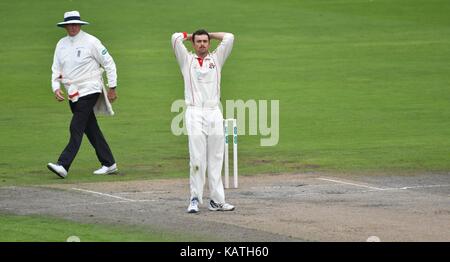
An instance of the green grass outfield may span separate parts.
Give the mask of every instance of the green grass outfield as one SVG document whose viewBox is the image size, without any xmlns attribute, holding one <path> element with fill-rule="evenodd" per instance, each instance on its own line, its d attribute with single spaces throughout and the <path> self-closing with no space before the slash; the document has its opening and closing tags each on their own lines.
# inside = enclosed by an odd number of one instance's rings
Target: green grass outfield
<svg viewBox="0 0 450 262">
<path fill-rule="evenodd" d="M 170 125 L 175 113 L 170 112 L 172 101 L 183 98 L 182 77 L 170 46 L 170 37 L 173 32 L 205 28 L 211 31 L 229 31 L 235 34 L 236 40 L 233 52 L 223 69 L 222 100 L 233 99 L 280 100 L 280 140 L 276 147 L 260 147 L 261 136 L 240 136 L 239 141 L 239 168 L 242 175 L 261 173 L 319 171 L 344 172 L 413 172 L 450 170 L 450 2 L 445 0 L 384 0 L 236 1 L 155 1 L 119 0 L 97 1 L 26 0 L 20 1 L 5 0 L 0 2 L 0 186 L 7 185 L 164 178 L 188 176 L 188 160 L 187 137 L 171 135 Z M 54 25 L 62 19 L 64 11 L 78 9 L 83 19 L 92 23 L 85 30 L 101 39 L 115 59 L 118 69 L 118 102 L 113 106 L 117 114 L 114 118 L 100 118 L 100 124 L 116 156 L 122 175 L 109 177 L 95 177 L 90 174 L 99 164 L 86 138 L 67 178 L 63 182 L 45 168 L 46 162 L 55 161 L 67 142 L 70 113 L 67 103 L 56 103 L 50 89 L 51 66 L 55 44 L 66 32 Z"/>
<path fill-rule="evenodd" d="M 184 235 L 176 234 L 172 232 L 164 232 L 160 230 L 152 230 L 129 226 L 117 225 L 105 225 L 81 223 L 60 219 L 37 216 L 19 216 L 0 214 L 0 242 L 66 242 L 69 237 L 74 236 L 78 237 L 81 242 L 167 242 L 190 241 L 205 241 L 205 239 Z"/>
</svg>

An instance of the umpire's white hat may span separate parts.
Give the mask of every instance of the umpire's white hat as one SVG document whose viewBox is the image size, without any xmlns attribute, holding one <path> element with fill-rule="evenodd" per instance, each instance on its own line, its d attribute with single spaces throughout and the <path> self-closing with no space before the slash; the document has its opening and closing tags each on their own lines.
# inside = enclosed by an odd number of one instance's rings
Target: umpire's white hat
<svg viewBox="0 0 450 262">
<path fill-rule="evenodd" d="M 70 11 L 64 13 L 64 21 L 57 24 L 57 26 L 62 27 L 63 27 L 68 24 L 75 24 L 86 25 L 90 23 L 83 21 L 82 21 L 80 17 L 80 13 L 77 11 Z"/>
</svg>

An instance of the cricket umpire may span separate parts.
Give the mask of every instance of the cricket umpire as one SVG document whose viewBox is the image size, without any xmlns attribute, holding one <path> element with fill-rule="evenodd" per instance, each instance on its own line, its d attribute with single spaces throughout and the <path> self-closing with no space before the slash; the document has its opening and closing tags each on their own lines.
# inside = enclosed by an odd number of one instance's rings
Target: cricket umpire
<svg viewBox="0 0 450 262">
<path fill-rule="evenodd" d="M 94 172 L 94 174 L 109 174 L 117 171 L 117 166 L 113 154 L 98 125 L 95 113 L 103 112 L 108 115 L 114 114 L 110 105 L 117 97 L 116 93 L 117 79 L 116 66 L 113 59 L 107 50 L 97 38 L 81 30 L 81 26 L 89 23 L 81 20 L 79 11 L 72 11 L 64 13 L 64 20 L 56 25 L 65 28 L 67 35 L 58 42 L 55 50 L 52 68 L 52 89 L 57 101 L 65 101 L 64 93 L 61 89 L 62 83 L 67 91 L 72 117 L 70 125 L 70 140 L 61 154 L 56 164 L 48 163 L 47 168 L 60 177 L 65 178 L 81 144 L 84 133 L 94 148 L 102 167 Z M 109 87 L 107 92 L 104 86 L 102 75 L 105 70 Z"/>
<path fill-rule="evenodd" d="M 173 34 L 171 40 L 173 49 L 184 79 L 185 102 L 187 106 L 185 115 L 189 146 L 190 160 L 190 202 L 187 212 L 192 213 L 200 212 L 198 206 L 202 202 L 206 171 L 208 172 L 210 199 L 208 203 L 208 209 L 214 211 L 232 211 L 236 207 L 225 202 L 224 188 L 222 183 L 221 174 L 224 151 L 223 115 L 219 108 L 220 98 L 220 92 L 221 70 L 233 47 L 234 35 L 230 33 L 209 33 L 204 30 L 198 30 L 191 35 L 185 32 Z M 210 54 L 209 49 L 211 39 L 221 41 L 217 48 Z M 182 42 L 191 39 L 195 53 L 190 53 Z"/>
</svg>

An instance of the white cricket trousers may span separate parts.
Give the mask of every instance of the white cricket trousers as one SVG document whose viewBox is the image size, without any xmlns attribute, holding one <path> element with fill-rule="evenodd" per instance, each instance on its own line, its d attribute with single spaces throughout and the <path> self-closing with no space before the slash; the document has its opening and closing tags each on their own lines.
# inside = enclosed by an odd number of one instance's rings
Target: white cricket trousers
<svg viewBox="0 0 450 262">
<path fill-rule="evenodd" d="M 198 197 L 200 204 L 202 202 L 206 171 L 208 172 L 208 177 L 210 198 L 217 203 L 225 203 L 224 188 L 222 182 L 221 175 L 224 153 L 224 141 L 223 118 L 222 113 L 218 107 L 214 108 L 209 108 L 188 106 L 186 110 L 185 120 L 188 133 L 190 160 L 190 188 L 191 198 Z"/>
</svg>

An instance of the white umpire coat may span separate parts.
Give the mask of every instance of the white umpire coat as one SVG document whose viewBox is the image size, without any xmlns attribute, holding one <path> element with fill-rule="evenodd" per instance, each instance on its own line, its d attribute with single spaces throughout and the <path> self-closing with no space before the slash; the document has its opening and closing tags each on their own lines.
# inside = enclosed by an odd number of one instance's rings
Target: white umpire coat
<svg viewBox="0 0 450 262">
<path fill-rule="evenodd" d="M 75 37 L 67 36 L 62 38 L 56 45 L 52 67 L 52 76 L 51 80 L 53 93 L 59 88 L 62 82 L 71 96 L 71 90 L 76 90 L 80 98 L 94 93 L 103 93 L 104 95 L 100 97 L 99 101 L 102 105 L 96 105 L 96 109 L 109 111 L 111 112 L 101 112 L 109 115 L 113 114 L 111 106 L 108 101 L 104 87 L 102 75 L 104 68 L 108 81 L 108 87 L 117 87 L 117 77 L 116 66 L 112 57 L 99 39 L 81 30 Z"/>
</svg>

